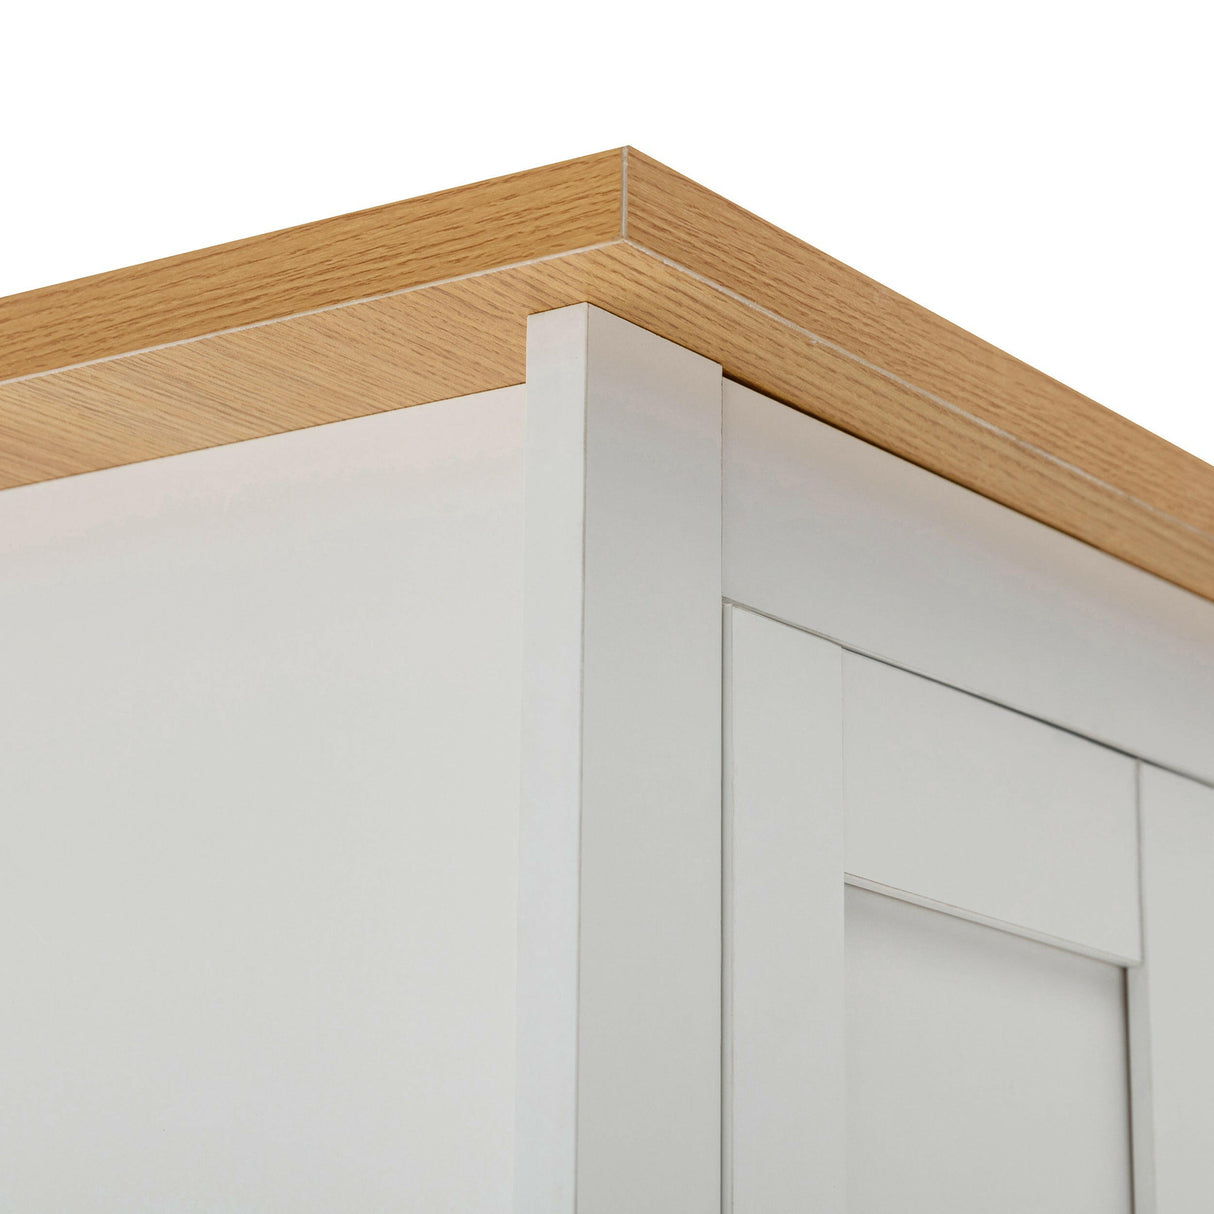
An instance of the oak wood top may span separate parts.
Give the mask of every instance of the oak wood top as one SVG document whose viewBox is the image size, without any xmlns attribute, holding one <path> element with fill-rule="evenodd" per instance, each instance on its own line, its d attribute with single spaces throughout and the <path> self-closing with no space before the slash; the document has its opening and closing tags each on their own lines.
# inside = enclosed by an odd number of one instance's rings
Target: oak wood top
<svg viewBox="0 0 1214 1214">
<path fill-rule="evenodd" d="M 575 302 L 593 302 L 720 362 L 727 375 L 1208 598 L 1214 599 L 1214 468 L 634 150 L 620 149 L 72 282 L 0 300 L 0 489 L 523 381 L 526 314 Z"/>
</svg>

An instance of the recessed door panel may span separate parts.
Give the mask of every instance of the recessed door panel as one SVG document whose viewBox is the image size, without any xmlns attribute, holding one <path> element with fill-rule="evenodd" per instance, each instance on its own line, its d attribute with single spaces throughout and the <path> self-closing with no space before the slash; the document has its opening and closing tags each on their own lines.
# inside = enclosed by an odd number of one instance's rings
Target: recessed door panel
<svg viewBox="0 0 1214 1214">
<path fill-rule="evenodd" d="M 861 889 L 848 888 L 845 894 L 847 1214 L 1127 1214 L 1132 1209 L 1124 973 L 1120 967 Z"/>
</svg>

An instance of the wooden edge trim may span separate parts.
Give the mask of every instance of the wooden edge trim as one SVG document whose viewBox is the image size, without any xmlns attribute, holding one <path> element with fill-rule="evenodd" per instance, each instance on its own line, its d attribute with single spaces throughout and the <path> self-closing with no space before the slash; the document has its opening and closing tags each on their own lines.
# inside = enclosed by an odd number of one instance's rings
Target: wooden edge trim
<svg viewBox="0 0 1214 1214">
<path fill-rule="evenodd" d="M 23 484 L 519 382 L 525 314 L 582 301 L 597 304 L 720 362 L 727 375 L 1209 599 L 1214 599 L 1214 468 L 633 150 L 623 149 L 0 300 L 0 364 L 21 374 L 0 385 L 0 487 Z"/>
<path fill-rule="evenodd" d="M 621 232 L 623 152 L 613 150 L 36 290 L 0 299 L 0 382 L 278 319 L 616 240 Z"/>
<path fill-rule="evenodd" d="M 1200 530 L 1214 533 L 1214 470 L 1202 460 L 841 263 L 643 154 L 628 150 L 626 236 L 631 242 L 772 312 L 827 343 L 952 406 Z"/>
</svg>

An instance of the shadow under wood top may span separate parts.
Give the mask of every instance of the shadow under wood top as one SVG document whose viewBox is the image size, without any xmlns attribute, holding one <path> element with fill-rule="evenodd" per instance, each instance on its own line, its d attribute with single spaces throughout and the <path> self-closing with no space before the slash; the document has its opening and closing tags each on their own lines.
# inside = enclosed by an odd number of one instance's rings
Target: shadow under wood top
<svg viewBox="0 0 1214 1214">
<path fill-rule="evenodd" d="M 522 382 L 528 313 L 589 301 L 720 362 L 726 375 L 1205 597 L 1214 600 L 1214 468 L 632 149 L 620 149 L 51 287 L 0 300 L 0 489 Z"/>
</svg>

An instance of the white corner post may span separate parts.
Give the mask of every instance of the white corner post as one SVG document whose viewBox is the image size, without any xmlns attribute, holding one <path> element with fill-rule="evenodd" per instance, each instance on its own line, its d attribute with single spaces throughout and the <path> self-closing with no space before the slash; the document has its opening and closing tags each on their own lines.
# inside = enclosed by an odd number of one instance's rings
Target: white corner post
<svg viewBox="0 0 1214 1214">
<path fill-rule="evenodd" d="M 717 364 L 584 303 L 530 317 L 527 350 L 525 578 L 515 1209 L 520 1214 L 716 1214 L 720 1207 L 721 369 Z"/>
</svg>

